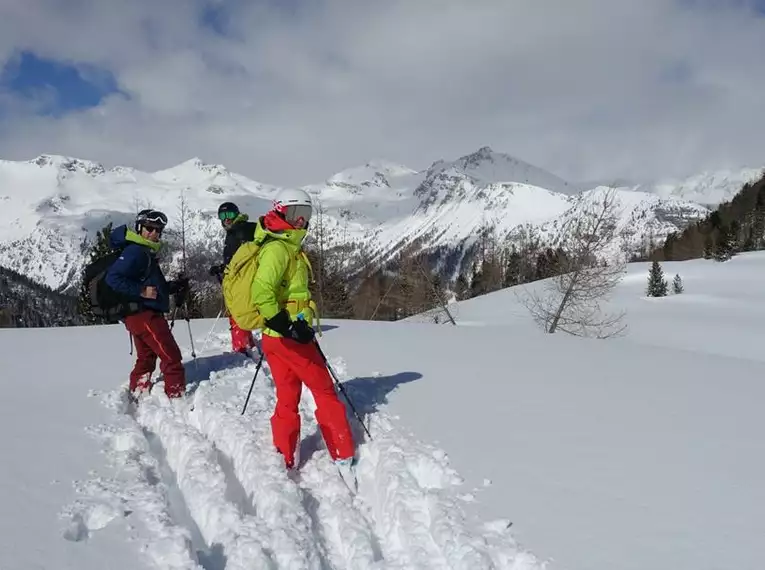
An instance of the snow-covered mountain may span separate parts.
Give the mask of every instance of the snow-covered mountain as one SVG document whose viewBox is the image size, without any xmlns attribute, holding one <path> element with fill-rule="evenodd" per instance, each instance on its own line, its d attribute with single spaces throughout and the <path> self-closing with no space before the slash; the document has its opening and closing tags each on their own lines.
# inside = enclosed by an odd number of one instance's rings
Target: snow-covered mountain
<svg viewBox="0 0 765 570">
<path fill-rule="evenodd" d="M 695 202 L 713 207 L 725 201 L 731 200 L 746 183 L 754 181 L 762 177 L 764 172 L 763 168 L 743 168 L 737 171 L 727 170 L 720 170 L 700 173 L 683 179 L 675 179 L 633 186 L 632 189 L 652 193 L 664 198 L 676 198 Z"/>
<path fill-rule="evenodd" d="M 228 171 L 225 166 L 206 164 L 196 158 L 165 170 L 149 173 L 126 167 L 107 169 L 96 162 L 54 155 L 43 155 L 27 162 L 0 161 L 0 263 L 51 287 L 64 289 L 76 284 L 88 242 L 104 224 L 130 222 L 137 211 L 148 206 L 161 209 L 171 217 L 171 227 L 177 228 L 182 196 L 187 206 L 187 241 L 215 249 L 220 248 L 223 236 L 215 214 L 219 203 L 230 200 L 255 217 L 267 210 L 279 189 Z M 486 147 L 452 161 L 439 160 L 423 171 L 379 159 L 335 174 L 323 182 L 305 187 L 322 207 L 322 219 L 333 244 L 349 243 L 366 245 L 378 262 L 416 240 L 418 247 L 456 251 L 458 257 L 472 244 L 479 228 L 493 225 L 501 238 L 526 223 L 546 231 L 554 229 L 557 220 L 576 213 L 578 202 L 593 194 L 550 173 Z M 736 191 L 745 181 L 759 177 L 760 171 L 749 169 L 742 172 L 693 177 L 673 185 L 619 188 L 619 196 L 623 206 L 622 225 L 635 248 L 651 233 L 656 241 L 709 212 L 707 207 Z"/>
</svg>

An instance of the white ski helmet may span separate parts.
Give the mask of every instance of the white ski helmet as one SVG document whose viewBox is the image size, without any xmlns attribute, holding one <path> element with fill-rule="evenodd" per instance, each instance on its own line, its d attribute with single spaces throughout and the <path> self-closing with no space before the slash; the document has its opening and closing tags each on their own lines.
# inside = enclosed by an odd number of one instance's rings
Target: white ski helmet
<svg viewBox="0 0 765 570">
<path fill-rule="evenodd" d="M 287 222 L 294 225 L 302 218 L 306 226 L 310 220 L 312 213 L 312 203 L 309 194 L 303 190 L 299 189 L 284 189 L 279 193 L 274 201 L 274 210 L 283 215 Z"/>
</svg>

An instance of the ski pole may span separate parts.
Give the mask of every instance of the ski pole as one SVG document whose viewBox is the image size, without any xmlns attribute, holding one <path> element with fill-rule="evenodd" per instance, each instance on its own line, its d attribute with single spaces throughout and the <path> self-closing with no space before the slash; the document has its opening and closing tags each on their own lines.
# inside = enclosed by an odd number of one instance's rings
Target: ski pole
<svg viewBox="0 0 765 570">
<path fill-rule="evenodd" d="M 335 373 L 318 343 L 314 338 L 314 343 L 326 366 L 336 384 L 341 391 L 352 410 L 356 418 L 359 422 L 369 438 L 373 439 L 348 395 L 343 386 L 339 381 Z"/>
<path fill-rule="evenodd" d="M 260 358 L 257 364 L 256 370 L 252 380 L 252 382 L 247 395 L 241 415 L 244 415 L 255 383 L 256 379 L 261 368 L 264 356 L 262 352 Z"/>
<path fill-rule="evenodd" d="M 202 346 L 202 347 L 204 351 L 209 343 L 212 334 L 223 312 L 223 308 L 221 308 L 210 330 L 206 336 Z"/>
<path fill-rule="evenodd" d="M 189 317 L 187 315 L 186 320 L 190 339 L 190 343 L 192 352 L 192 357 L 196 360 L 196 356 L 193 339 Z"/>
</svg>

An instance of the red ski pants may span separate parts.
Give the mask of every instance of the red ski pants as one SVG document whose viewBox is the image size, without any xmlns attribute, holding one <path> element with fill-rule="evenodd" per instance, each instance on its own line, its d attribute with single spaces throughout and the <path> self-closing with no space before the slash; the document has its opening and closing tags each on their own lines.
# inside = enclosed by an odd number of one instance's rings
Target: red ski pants
<svg viewBox="0 0 765 570">
<path fill-rule="evenodd" d="M 263 334 L 261 345 L 266 359 L 269 365 L 276 390 L 277 402 L 271 420 L 274 445 L 283 456 L 288 467 L 293 467 L 296 447 L 300 436 L 300 417 L 298 411 L 303 382 L 310 389 L 316 404 L 316 419 L 332 460 L 354 456 L 354 443 L 344 404 L 339 399 L 326 366 L 314 344 L 300 344 L 293 340 Z"/>
<path fill-rule="evenodd" d="M 251 331 L 244 330 L 239 327 L 231 316 L 229 316 L 230 329 L 231 335 L 232 350 L 236 352 L 245 352 L 246 350 L 255 346 L 254 338 Z"/>
<path fill-rule="evenodd" d="M 130 375 L 130 390 L 134 390 L 143 376 L 154 371 L 157 358 L 160 358 L 160 369 L 164 377 L 164 386 L 167 396 L 171 398 L 182 396 L 185 392 L 185 373 L 182 361 L 182 355 L 163 314 L 149 310 L 125 317 L 125 326 L 133 337 L 137 355 L 136 363 Z"/>
</svg>

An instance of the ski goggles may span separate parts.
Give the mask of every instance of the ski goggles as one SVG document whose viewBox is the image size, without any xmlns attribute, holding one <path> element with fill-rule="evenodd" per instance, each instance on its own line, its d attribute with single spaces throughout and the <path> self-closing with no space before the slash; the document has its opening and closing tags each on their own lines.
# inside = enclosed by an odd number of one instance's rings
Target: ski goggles
<svg viewBox="0 0 765 570">
<path fill-rule="evenodd" d="M 222 212 L 218 214 L 219 219 L 222 221 L 235 219 L 239 214 L 238 212 L 228 211 L 224 212 Z"/>
<path fill-rule="evenodd" d="M 168 220 L 166 215 L 160 211 L 150 210 L 141 213 L 138 218 L 137 223 L 141 227 L 151 231 L 156 231 L 161 234 L 167 224 Z"/>
<path fill-rule="evenodd" d="M 294 224 L 302 219 L 307 224 L 310 220 L 312 212 L 312 207 L 309 205 L 288 205 L 281 208 L 287 222 Z"/>
<path fill-rule="evenodd" d="M 158 225 L 150 223 L 143 223 L 141 227 L 146 230 L 150 232 L 156 231 L 156 232 L 160 234 L 163 232 L 164 228 L 163 226 Z"/>
<path fill-rule="evenodd" d="M 167 225 L 168 221 L 167 216 L 163 213 L 159 211 L 149 211 L 142 215 L 139 219 L 141 224 L 147 226 L 153 224 L 158 227 L 160 226 L 163 228 Z"/>
</svg>

